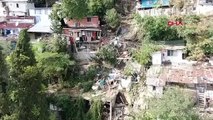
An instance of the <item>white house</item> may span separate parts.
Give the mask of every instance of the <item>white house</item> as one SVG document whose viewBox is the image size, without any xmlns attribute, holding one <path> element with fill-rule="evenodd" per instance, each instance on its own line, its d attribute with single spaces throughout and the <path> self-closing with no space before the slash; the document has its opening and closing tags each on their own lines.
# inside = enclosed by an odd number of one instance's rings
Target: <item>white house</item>
<svg viewBox="0 0 213 120">
<path fill-rule="evenodd" d="M 196 13 L 199 14 L 209 15 L 213 15 L 213 0 L 198 0 L 197 4 L 196 7 L 197 5 L 196 9 Z"/>
<path fill-rule="evenodd" d="M 47 20 L 47 18 L 50 19 L 48 18 L 51 12 L 51 8 L 47 8 L 41 7 L 43 8 L 33 8 L 29 9 L 29 15 L 31 16 L 35 16 L 36 20 L 36 23 L 38 23 L 38 22 Z"/>
<path fill-rule="evenodd" d="M 32 8 L 34 8 L 34 3 L 33 3 L 28 0 L 1 0 L 0 3 L 0 16 L 27 16 L 29 15 L 29 11 L 28 10 Z"/>
<path fill-rule="evenodd" d="M 33 9 L 29 9 L 29 14 L 30 16 L 34 16 L 36 19 L 36 24 L 27 31 L 29 32 L 32 39 L 36 39 L 41 37 L 45 35 L 50 35 L 52 33 L 51 26 L 51 21 L 49 17 L 49 16 L 51 12 L 51 8 L 31 8 Z"/>
<path fill-rule="evenodd" d="M 154 65 L 169 64 L 178 64 L 183 62 L 184 60 L 184 50 L 185 46 L 165 46 L 164 49 L 163 49 L 160 51 L 154 52 L 152 55 L 152 64 Z"/>
</svg>

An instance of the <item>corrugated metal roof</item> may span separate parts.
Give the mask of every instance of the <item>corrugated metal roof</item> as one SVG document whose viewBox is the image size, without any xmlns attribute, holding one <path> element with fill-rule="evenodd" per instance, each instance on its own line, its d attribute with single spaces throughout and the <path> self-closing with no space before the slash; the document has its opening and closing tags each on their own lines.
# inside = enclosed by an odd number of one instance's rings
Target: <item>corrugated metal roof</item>
<svg viewBox="0 0 213 120">
<path fill-rule="evenodd" d="M 157 7 L 158 5 L 163 6 L 169 6 L 169 0 L 141 0 L 141 8 L 148 8 Z"/>
<path fill-rule="evenodd" d="M 48 20 L 42 21 L 38 23 L 29 29 L 28 32 L 37 33 L 52 33 L 53 31 L 51 29 L 51 22 L 48 18 Z"/>
</svg>

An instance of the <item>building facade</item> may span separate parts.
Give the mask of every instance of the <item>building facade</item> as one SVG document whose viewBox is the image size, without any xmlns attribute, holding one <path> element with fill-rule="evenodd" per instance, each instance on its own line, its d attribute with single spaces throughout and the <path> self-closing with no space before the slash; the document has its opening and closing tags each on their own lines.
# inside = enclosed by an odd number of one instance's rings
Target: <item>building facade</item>
<svg viewBox="0 0 213 120">
<path fill-rule="evenodd" d="M 10 36 L 18 36 L 20 31 L 23 29 L 28 29 L 33 26 L 35 22 L 35 18 L 33 17 L 25 17 L 7 16 L 5 21 L 1 22 L 0 24 L 1 36 L 7 37 Z"/>
<path fill-rule="evenodd" d="M 212 0 L 191 0 L 187 1 L 187 7 L 184 7 L 181 11 L 174 7 L 173 8 L 172 2 L 171 4 L 169 0 L 137 0 L 136 8 L 136 12 L 142 16 L 147 16 L 145 15 L 154 16 L 166 15 L 181 14 L 191 14 L 191 13 L 195 14 L 212 15 L 213 15 L 213 4 Z"/>
<path fill-rule="evenodd" d="M 97 16 L 92 16 L 94 17 L 90 17 L 84 18 L 80 20 L 75 20 L 73 19 L 69 20 L 65 20 L 65 22 L 67 25 L 67 27 L 63 28 L 63 32 L 66 36 L 70 37 L 71 43 L 74 43 L 76 41 L 90 42 L 100 40 L 101 34 L 100 24 L 99 17 Z"/>
<path fill-rule="evenodd" d="M 1 0 L 0 3 L 0 16 L 28 16 L 29 14 L 29 9 L 34 8 L 34 3 L 33 3 L 28 0 Z"/>
</svg>

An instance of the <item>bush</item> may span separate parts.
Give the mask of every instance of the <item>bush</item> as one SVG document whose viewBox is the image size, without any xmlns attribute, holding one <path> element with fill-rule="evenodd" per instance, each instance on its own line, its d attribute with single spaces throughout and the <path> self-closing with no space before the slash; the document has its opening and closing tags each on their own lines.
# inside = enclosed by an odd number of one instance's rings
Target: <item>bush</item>
<svg viewBox="0 0 213 120">
<path fill-rule="evenodd" d="M 116 10 L 117 9 L 111 8 L 113 9 L 107 10 L 105 18 L 108 25 L 113 29 L 117 28 L 120 24 L 120 18 Z"/>
<path fill-rule="evenodd" d="M 148 65 L 151 61 L 151 54 L 156 51 L 160 49 L 160 47 L 151 43 L 144 43 L 142 47 L 140 47 L 140 49 L 134 52 L 136 53 L 133 53 L 133 57 L 139 64 L 144 65 Z"/>
<path fill-rule="evenodd" d="M 117 61 L 117 53 L 116 48 L 110 45 L 108 46 L 102 47 L 98 53 L 97 55 L 97 59 L 101 62 L 105 61 L 106 62 L 112 65 L 115 65 Z"/>
<path fill-rule="evenodd" d="M 139 34 L 144 34 L 145 32 L 145 36 L 144 37 L 150 40 L 158 41 L 175 40 L 180 39 L 180 38 L 177 33 L 177 31 L 175 27 L 172 27 L 168 26 L 168 23 L 169 19 L 165 16 L 154 17 L 152 16 L 146 16 L 142 18 L 141 16 L 136 14 L 135 17 L 135 19 L 140 29 Z M 140 37 L 139 39 L 141 39 Z"/>
</svg>

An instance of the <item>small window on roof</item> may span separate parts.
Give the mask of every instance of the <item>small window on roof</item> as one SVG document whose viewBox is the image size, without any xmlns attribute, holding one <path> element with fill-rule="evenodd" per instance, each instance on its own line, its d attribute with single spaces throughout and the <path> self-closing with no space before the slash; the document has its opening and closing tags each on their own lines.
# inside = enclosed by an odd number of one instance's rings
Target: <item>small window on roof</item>
<svg viewBox="0 0 213 120">
<path fill-rule="evenodd" d="M 16 4 L 16 7 L 19 8 L 19 4 Z"/>
<path fill-rule="evenodd" d="M 87 22 L 91 22 L 91 17 L 87 17 Z"/>
</svg>

